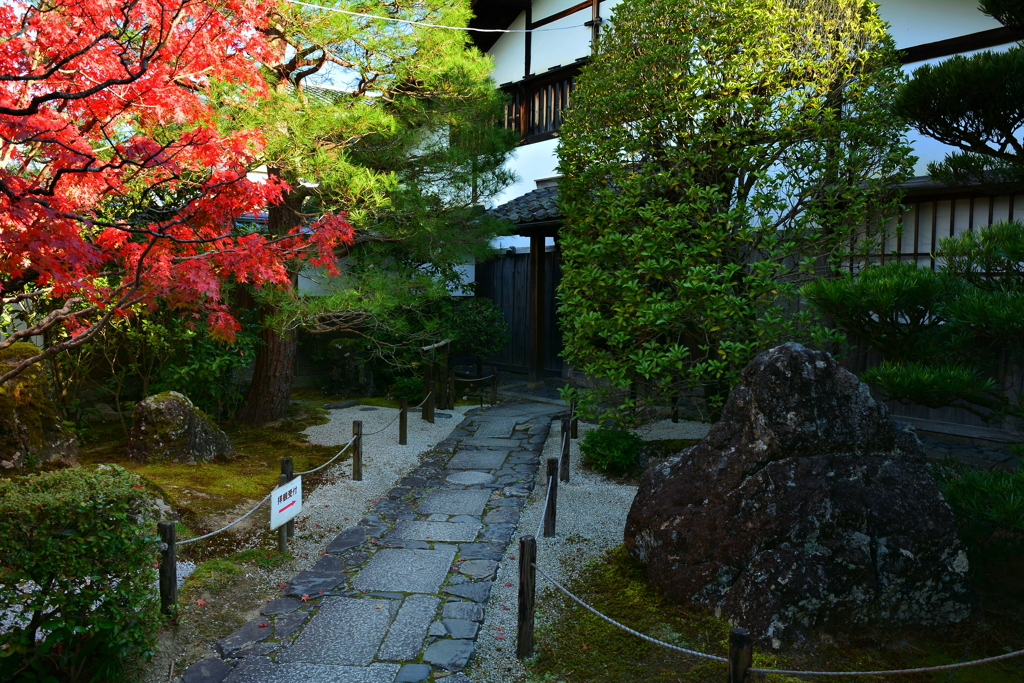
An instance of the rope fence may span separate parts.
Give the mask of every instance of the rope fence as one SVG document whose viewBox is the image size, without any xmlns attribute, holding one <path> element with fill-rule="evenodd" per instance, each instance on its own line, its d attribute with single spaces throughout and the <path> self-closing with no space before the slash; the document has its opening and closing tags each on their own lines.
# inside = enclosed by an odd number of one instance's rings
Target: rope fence
<svg viewBox="0 0 1024 683">
<path fill-rule="evenodd" d="M 729 636 L 730 650 L 728 658 L 681 647 L 657 639 L 635 630 L 604 614 L 571 592 L 536 563 L 536 538 L 554 536 L 559 468 L 567 472 L 569 434 L 575 411 L 574 404 L 569 418 L 562 420 L 561 457 L 547 459 L 547 489 L 542 516 L 534 536 L 520 537 L 519 560 L 519 591 L 517 657 L 524 658 L 532 656 L 534 648 L 534 627 L 536 572 L 568 598 L 606 622 L 649 643 L 690 656 L 729 664 L 727 683 L 747 683 L 750 674 L 832 677 L 869 676 L 886 676 L 949 671 L 1001 661 L 1024 655 L 1024 649 L 968 662 L 895 670 L 855 671 L 821 671 L 756 668 L 752 666 L 754 637 L 744 628 L 733 628 Z"/>
</svg>

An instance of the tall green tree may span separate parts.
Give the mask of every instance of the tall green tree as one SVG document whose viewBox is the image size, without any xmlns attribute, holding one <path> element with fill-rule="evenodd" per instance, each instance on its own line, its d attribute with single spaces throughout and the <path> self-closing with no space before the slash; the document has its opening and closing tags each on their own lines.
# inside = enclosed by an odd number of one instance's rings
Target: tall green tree
<svg viewBox="0 0 1024 683">
<path fill-rule="evenodd" d="M 714 414 L 744 365 L 761 350 L 785 340 L 825 341 L 834 337 L 805 311 L 791 310 L 799 284 L 827 270 L 860 230 L 881 227 L 900 205 L 893 187 L 910 174 L 903 125 L 890 111 L 891 86 L 902 78 L 894 46 L 872 4 L 861 0 L 737 0 L 624 0 L 598 43 L 598 52 L 580 78 L 561 134 L 559 195 L 566 222 L 562 235 L 564 274 L 559 292 L 567 356 L 575 366 L 606 384 L 584 397 L 595 413 L 598 403 L 612 407 L 603 414 L 620 417 L 636 396 L 658 401 L 683 390 L 700 389 Z"/>
<path fill-rule="evenodd" d="M 984 185 L 997 192 L 1024 185 L 1024 138 L 1021 133 L 1024 122 L 1024 47 L 1017 45 L 1003 52 L 985 51 L 967 56 L 957 55 L 934 65 L 924 65 L 915 70 L 912 78 L 900 88 L 893 109 L 921 133 L 958 149 L 943 160 L 928 164 L 928 172 L 933 179 L 953 185 Z M 1024 31 L 1024 0 L 980 0 L 980 10 L 1010 28 Z"/>
<path fill-rule="evenodd" d="M 444 295 L 445 286 L 457 281 L 456 267 L 486 253 L 495 226 L 483 213 L 480 203 L 512 180 L 503 165 L 516 140 L 492 123 L 500 119 L 503 101 L 489 77 L 489 61 L 469 45 L 466 32 L 413 25 L 395 19 L 464 27 L 471 16 L 467 0 L 399 0 L 379 2 L 335 1 L 320 9 L 284 3 L 272 20 L 268 38 L 278 58 L 264 67 L 274 93 L 263 105 L 237 118 L 240 123 L 261 127 L 268 141 L 263 161 L 271 177 L 288 185 L 283 202 L 270 208 L 268 230 L 275 235 L 329 213 L 342 212 L 357 231 L 354 241 L 336 252 L 344 261 L 344 279 L 333 281 L 334 294 L 306 301 L 296 296 L 294 284 L 303 261 L 294 262 L 292 286 L 260 299 L 264 322 L 254 378 L 241 419 L 257 423 L 282 417 L 288 405 L 298 326 L 306 325 L 318 332 L 346 330 L 362 334 L 386 324 L 390 314 Z"/>
</svg>

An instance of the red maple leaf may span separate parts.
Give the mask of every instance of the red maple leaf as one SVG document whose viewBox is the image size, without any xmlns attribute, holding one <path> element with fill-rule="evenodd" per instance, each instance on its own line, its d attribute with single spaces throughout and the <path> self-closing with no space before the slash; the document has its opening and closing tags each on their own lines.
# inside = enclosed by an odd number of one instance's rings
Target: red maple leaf
<svg viewBox="0 0 1024 683">
<path fill-rule="evenodd" d="M 203 599 L 197 599 L 195 603 L 199 606 L 205 606 L 209 603 Z"/>
<path fill-rule="evenodd" d="M 301 595 L 300 599 L 303 603 L 310 600 L 310 596 L 308 594 L 305 594 Z"/>
</svg>

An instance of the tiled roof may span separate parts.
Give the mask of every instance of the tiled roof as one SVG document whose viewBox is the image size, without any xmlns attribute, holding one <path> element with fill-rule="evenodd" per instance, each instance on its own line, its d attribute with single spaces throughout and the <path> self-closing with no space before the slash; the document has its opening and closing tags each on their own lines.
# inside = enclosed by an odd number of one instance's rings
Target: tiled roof
<svg viewBox="0 0 1024 683">
<path fill-rule="evenodd" d="M 562 219 L 563 215 L 557 206 L 557 187 L 547 187 L 534 190 L 490 210 L 493 215 L 507 219 L 516 224 L 520 224 Z"/>
</svg>

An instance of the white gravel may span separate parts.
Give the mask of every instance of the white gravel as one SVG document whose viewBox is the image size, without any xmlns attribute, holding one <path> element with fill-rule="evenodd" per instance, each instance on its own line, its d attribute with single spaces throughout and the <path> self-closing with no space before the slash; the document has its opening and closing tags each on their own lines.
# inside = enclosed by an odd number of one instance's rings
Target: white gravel
<svg viewBox="0 0 1024 683">
<path fill-rule="evenodd" d="M 622 543 L 625 520 L 638 487 L 618 483 L 603 475 L 582 468 L 578 440 L 571 440 L 569 483 L 559 482 L 555 538 L 537 537 L 537 564 L 563 585 L 578 577 L 587 564 Z M 536 487 L 528 499 L 515 536 L 508 546 L 493 587 L 475 652 L 465 672 L 475 683 L 502 683 L 526 677 L 526 671 L 515 655 L 516 645 L 518 586 L 518 545 L 520 536 L 534 535 L 542 518 L 546 492 L 544 459 L 559 457 L 561 433 L 559 421 L 552 424 L 544 449 Z M 638 432 L 644 440 L 702 438 L 709 428 L 707 424 L 683 421 L 673 424 L 669 419 L 643 428 Z M 546 623 L 545 595 L 557 590 L 538 574 L 537 579 L 537 626 Z M 597 426 L 580 422 L 579 438 Z"/>
</svg>

